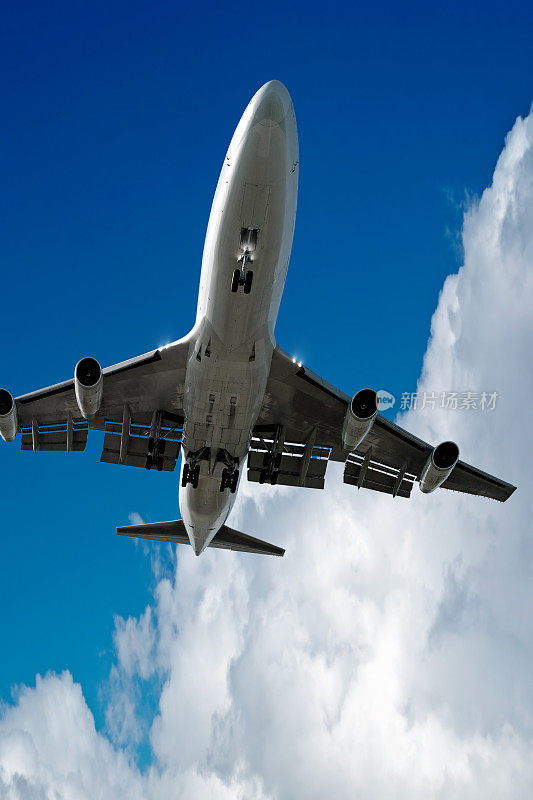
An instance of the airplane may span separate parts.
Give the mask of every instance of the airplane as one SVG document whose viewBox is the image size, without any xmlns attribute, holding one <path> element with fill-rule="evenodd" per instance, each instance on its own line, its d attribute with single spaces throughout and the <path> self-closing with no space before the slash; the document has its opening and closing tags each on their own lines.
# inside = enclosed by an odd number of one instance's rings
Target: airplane
<svg viewBox="0 0 533 800">
<path fill-rule="evenodd" d="M 119 535 L 191 545 L 197 556 L 208 547 L 282 556 L 284 549 L 235 530 L 224 524 L 233 506 L 245 465 L 249 482 L 323 489 L 328 462 L 344 463 L 344 483 L 408 499 L 415 481 L 425 494 L 439 487 L 505 501 L 517 488 L 459 460 L 458 444 L 447 440 L 433 447 L 379 414 L 377 392 L 363 387 L 351 399 L 277 346 L 274 330 L 289 263 L 295 223 L 299 165 L 297 126 L 291 97 L 283 83 L 273 80 L 262 86 L 252 98 L 238 124 L 225 157 L 212 205 L 203 252 L 196 322 L 191 332 L 180 340 L 104 369 L 91 355 L 78 361 L 71 380 L 15 398 L 5 389 L 0 390 L 0 435 L 9 442 L 20 432 L 23 451 L 83 451 L 90 428 L 104 432 L 102 462 L 171 472 L 182 453 L 179 495 L 181 520 L 117 527 Z"/>
</svg>

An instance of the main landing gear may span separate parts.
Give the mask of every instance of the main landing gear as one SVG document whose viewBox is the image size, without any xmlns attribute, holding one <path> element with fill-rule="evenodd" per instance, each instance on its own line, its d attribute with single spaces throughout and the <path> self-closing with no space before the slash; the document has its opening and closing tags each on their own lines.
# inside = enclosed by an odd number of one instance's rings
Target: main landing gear
<svg viewBox="0 0 533 800">
<path fill-rule="evenodd" d="M 264 463 L 264 468 L 260 470 L 259 483 L 264 484 L 268 479 L 271 485 L 276 485 L 278 480 L 279 470 L 282 458 L 282 453 L 278 453 L 272 458 L 265 454 Z"/>
<path fill-rule="evenodd" d="M 239 469 L 234 469 L 231 471 L 227 468 L 223 468 L 222 476 L 220 488 L 220 492 L 222 492 L 227 488 L 229 488 L 231 493 L 235 493 L 237 488 L 239 473 Z"/>
<path fill-rule="evenodd" d="M 239 471 L 238 467 L 239 461 L 228 453 L 225 449 L 219 449 L 217 456 L 217 460 L 223 462 L 224 466 L 221 477 L 220 492 L 224 492 L 228 488 L 233 495 L 236 492 L 239 478 Z"/>
<path fill-rule="evenodd" d="M 190 483 L 195 490 L 198 486 L 200 471 L 200 464 L 198 463 L 195 465 L 190 465 L 186 463 L 183 468 L 182 475 L 182 487 L 186 487 Z"/>
<path fill-rule="evenodd" d="M 230 455 L 225 449 L 218 449 L 215 454 L 208 446 L 195 451 L 189 451 L 187 455 L 187 459 L 183 467 L 181 485 L 185 488 L 189 483 L 193 489 L 198 488 L 200 473 L 200 466 L 202 461 L 209 461 L 208 472 L 209 476 L 213 476 L 216 464 L 222 462 L 223 466 L 221 475 L 220 492 L 229 489 L 231 493 L 235 493 L 237 489 L 239 474 L 239 460 Z"/>
</svg>

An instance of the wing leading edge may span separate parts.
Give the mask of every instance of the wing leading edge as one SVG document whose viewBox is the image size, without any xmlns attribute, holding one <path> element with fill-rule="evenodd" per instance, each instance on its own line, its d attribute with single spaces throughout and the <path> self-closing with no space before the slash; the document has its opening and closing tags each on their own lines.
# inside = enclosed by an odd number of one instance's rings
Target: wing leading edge
<svg viewBox="0 0 533 800">
<path fill-rule="evenodd" d="M 329 460 L 345 463 L 344 481 L 360 488 L 367 488 L 403 497 L 409 497 L 414 483 L 418 481 L 433 449 L 430 445 L 379 414 L 361 445 L 351 453 L 344 449 L 342 441 L 342 429 L 350 398 L 307 368 L 297 363 L 280 348 L 275 348 L 259 424 L 255 431 L 255 441 L 262 442 L 262 472 L 257 470 L 257 457 L 253 457 L 249 478 L 261 482 L 275 482 L 322 488 L 326 465 Z M 447 489 L 491 498 L 504 502 L 517 487 L 459 460 L 442 486 Z M 292 465 L 290 472 L 284 474 L 283 468 L 276 474 L 276 462 L 282 467 L 284 460 L 294 456 L 296 450 L 300 455 L 299 463 Z M 319 469 L 320 479 L 307 480 L 308 469 L 313 477 Z M 325 458 L 326 464 L 318 466 L 318 461 Z M 308 455 L 308 463 L 304 463 L 304 454 Z"/>
</svg>

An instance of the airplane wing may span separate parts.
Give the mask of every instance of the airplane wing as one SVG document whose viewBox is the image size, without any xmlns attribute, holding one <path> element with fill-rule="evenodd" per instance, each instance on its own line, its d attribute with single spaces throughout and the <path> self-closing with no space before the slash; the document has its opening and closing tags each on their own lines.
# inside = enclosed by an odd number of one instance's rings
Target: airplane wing
<svg viewBox="0 0 533 800">
<path fill-rule="evenodd" d="M 25 450 L 42 451 L 58 450 L 79 451 L 85 448 L 89 428 L 106 431 L 101 461 L 156 469 L 173 470 L 179 453 L 183 420 L 183 388 L 191 338 L 186 337 L 174 343 L 103 369 L 103 400 L 97 416 L 88 422 L 82 417 L 76 399 L 73 379 L 21 396 L 16 398 L 19 428 L 22 433 L 21 448 Z"/>
<path fill-rule="evenodd" d="M 367 488 L 403 497 L 409 497 L 414 483 L 419 480 L 433 447 L 379 414 L 361 445 L 351 453 L 342 446 L 342 428 L 350 398 L 304 366 L 297 363 L 280 348 L 276 346 L 259 421 L 255 429 L 248 461 L 248 480 L 323 489 L 327 465 L 330 460 L 345 463 L 344 482 L 363 488 Z M 459 460 L 442 487 L 504 501 L 512 494 L 516 487 Z"/>
</svg>

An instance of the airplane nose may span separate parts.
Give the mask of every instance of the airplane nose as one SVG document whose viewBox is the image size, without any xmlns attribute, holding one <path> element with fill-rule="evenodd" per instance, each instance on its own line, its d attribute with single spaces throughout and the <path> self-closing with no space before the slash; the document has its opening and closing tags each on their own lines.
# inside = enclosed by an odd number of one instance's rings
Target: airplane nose
<svg viewBox="0 0 533 800">
<path fill-rule="evenodd" d="M 283 124 L 287 115 L 291 102 L 290 96 L 287 89 L 280 81 L 272 80 L 267 83 L 259 89 L 254 98 L 255 103 L 254 122 L 270 127 Z"/>
</svg>

